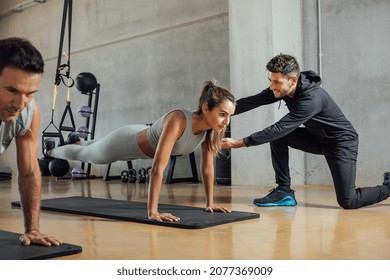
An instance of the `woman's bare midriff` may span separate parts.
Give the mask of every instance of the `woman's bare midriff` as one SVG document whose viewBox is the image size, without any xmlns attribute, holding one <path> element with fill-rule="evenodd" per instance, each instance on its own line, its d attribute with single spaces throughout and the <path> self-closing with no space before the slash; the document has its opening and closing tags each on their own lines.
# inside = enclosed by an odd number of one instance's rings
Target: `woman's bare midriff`
<svg viewBox="0 0 390 280">
<path fill-rule="evenodd" d="M 141 131 L 138 136 L 138 144 L 140 148 L 143 153 L 151 158 L 155 157 L 154 156 L 155 152 L 148 142 L 146 137 L 146 133 L 147 129 L 146 129 L 142 131 Z"/>
</svg>

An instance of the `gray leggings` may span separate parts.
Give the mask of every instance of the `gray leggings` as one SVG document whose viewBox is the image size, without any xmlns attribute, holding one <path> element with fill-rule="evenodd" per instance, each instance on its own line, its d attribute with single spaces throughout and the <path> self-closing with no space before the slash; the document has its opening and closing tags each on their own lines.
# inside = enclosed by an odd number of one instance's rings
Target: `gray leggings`
<svg viewBox="0 0 390 280">
<path fill-rule="evenodd" d="M 100 140 L 96 140 L 82 141 L 80 145 L 75 144 L 71 145 L 67 145 L 55 148 L 51 152 L 51 157 L 58 158 L 69 160 L 79 160 L 83 162 L 97 164 L 106 164 L 121 160 L 148 159 L 150 158 L 141 151 L 138 145 L 137 138 L 138 134 L 149 126 L 143 125 L 128 125 L 119 128 L 108 134 Z"/>
</svg>

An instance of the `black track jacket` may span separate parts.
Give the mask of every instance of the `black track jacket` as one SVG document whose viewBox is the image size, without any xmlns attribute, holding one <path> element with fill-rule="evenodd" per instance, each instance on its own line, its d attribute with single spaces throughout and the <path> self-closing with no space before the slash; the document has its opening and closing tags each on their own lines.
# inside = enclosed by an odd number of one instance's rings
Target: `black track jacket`
<svg viewBox="0 0 390 280">
<path fill-rule="evenodd" d="M 321 144 L 329 144 L 358 139 L 358 135 L 352 125 L 346 118 L 341 110 L 335 102 L 321 86 L 321 79 L 314 71 L 306 71 L 300 73 L 296 91 L 293 97 L 284 96 L 282 99 L 290 111 L 276 123 L 243 139 L 244 142 L 247 147 L 274 141 L 287 135 L 303 124 Z M 234 115 L 240 114 L 263 105 L 274 103 L 281 100 L 274 97 L 273 91 L 268 88 L 255 95 L 239 99 L 237 105 Z"/>
</svg>

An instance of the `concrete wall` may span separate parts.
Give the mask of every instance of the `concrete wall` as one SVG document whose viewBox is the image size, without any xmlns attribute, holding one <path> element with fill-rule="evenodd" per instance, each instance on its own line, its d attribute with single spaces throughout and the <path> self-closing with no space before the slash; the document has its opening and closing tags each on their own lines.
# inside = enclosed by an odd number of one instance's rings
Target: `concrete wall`
<svg viewBox="0 0 390 280">
<path fill-rule="evenodd" d="M 390 55 L 387 49 L 390 35 L 388 31 L 390 2 L 386 0 L 337 1 L 297 0 L 160 0 L 156 1 L 146 0 L 74 0 L 71 64 L 71 73 L 74 78 L 78 73 L 86 71 L 94 73 L 101 85 L 101 95 L 96 132 L 97 139 L 115 128 L 128 123 L 150 123 L 172 107 L 194 108 L 201 85 L 205 79 L 217 78 L 239 98 L 256 93 L 268 86 L 265 64 L 272 56 L 281 52 L 291 53 L 297 57 L 303 69 L 313 69 L 322 74 L 324 88 L 331 94 L 355 127 L 360 136 L 357 182 L 358 186 L 380 183 L 382 173 L 388 170 L 389 124 L 389 72 L 386 64 Z M 41 90 L 36 96 L 43 113 L 42 129 L 49 123 L 55 70 L 57 62 L 59 38 L 63 1 L 49 0 L 44 3 L 0 20 L 0 37 L 17 36 L 27 37 L 41 50 L 46 62 L 46 71 Z M 247 149 L 234 150 L 232 156 L 232 168 L 233 184 L 256 185 L 272 185 L 275 181 L 270 159 L 269 144 Z M 323 157 L 302 154 L 298 151 L 291 151 L 291 171 L 294 183 L 327 184 L 333 183 Z M 232 118 L 232 135 L 236 138 L 244 137 L 277 121 L 286 111 L 275 106 L 269 106 Z M 85 122 L 77 113 L 81 105 L 85 104 L 86 98 L 72 88 L 72 107 L 78 124 Z M 55 122 L 58 122 L 64 108 L 66 91 L 63 86 L 58 97 Z M 15 167 L 13 147 L 0 158 L 0 164 Z M 189 169 L 187 159 L 177 164 L 178 173 L 184 175 Z M 0 11 L 22 1 L 13 0 L 0 2 Z M 114 173 L 125 168 L 124 162 L 114 165 Z M 146 167 L 151 162 L 137 161 L 135 166 Z M 102 166 L 95 167 L 95 174 L 101 172 Z M 319 22 L 317 2 L 321 2 Z"/>
<path fill-rule="evenodd" d="M 390 59 L 390 54 L 388 50 L 390 18 L 387 14 L 390 10 L 390 2 L 386 0 L 364 0 L 358 1 L 348 0 L 342 1 L 321 1 L 321 54 L 316 53 L 318 44 L 314 43 L 314 30 L 317 26 L 309 25 L 315 23 L 313 16 L 316 12 L 315 1 L 303 1 L 308 9 L 304 18 L 304 33 L 307 37 L 306 41 L 314 44 L 305 48 L 306 55 L 304 61 L 313 68 L 319 54 L 322 59 L 322 68 L 323 86 L 332 96 L 342 109 L 344 113 L 354 126 L 360 137 L 359 153 L 357 165 L 357 186 L 375 185 L 383 181 L 383 172 L 389 170 L 389 152 L 390 138 L 388 137 L 390 126 L 388 121 L 390 104 L 389 92 L 390 88 L 389 71 L 387 64 Z M 307 171 L 306 182 L 328 184 L 332 183 L 329 171 L 322 157 L 310 155 L 306 160 Z"/>
</svg>

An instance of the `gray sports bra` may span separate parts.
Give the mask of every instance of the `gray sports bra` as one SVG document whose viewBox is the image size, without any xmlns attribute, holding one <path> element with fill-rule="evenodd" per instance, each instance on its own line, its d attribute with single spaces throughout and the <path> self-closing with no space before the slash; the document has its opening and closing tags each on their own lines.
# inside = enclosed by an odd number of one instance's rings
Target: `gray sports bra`
<svg viewBox="0 0 390 280">
<path fill-rule="evenodd" d="M 187 122 L 186 127 L 182 135 L 176 142 L 173 148 L 171 155 L 186 155 L 196 150 L 196 149 L 204 140 L 206 136 L 206 131 L 196 135 L 192 133 L 192 112 L 184 109 L 176 109 L 167 113 L 155 122 L 153 124 L 150 128 L 148 128 L 146 132 L 146 136 L 147 140 L 152 148 L 156 150 L 157 146 L 162 130 L 162 126 L 166 115 L 173 111 L 179 111 L 183 112 L 186 118 Z"/>
</svg>

